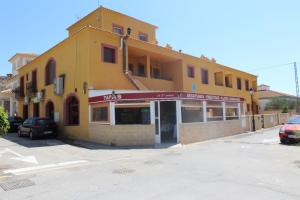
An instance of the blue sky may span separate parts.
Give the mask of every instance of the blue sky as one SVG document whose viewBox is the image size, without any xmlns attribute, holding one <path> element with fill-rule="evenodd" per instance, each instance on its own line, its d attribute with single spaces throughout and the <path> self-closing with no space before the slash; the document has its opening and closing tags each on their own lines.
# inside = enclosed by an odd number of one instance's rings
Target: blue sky
<svg viewBox="0 0 300 200">
<path fill-rule="evenodd" d="M 126 0 L 99 0 L 101 5 L 159 26 L 157 33 L 158 42 L 162 45 L 168 43 L 172 45 L 174 49 L 181 49 L 185 52 L 197 56 L 203 55 L 214 58 L 220 63 L 238 69 L 253 73 L 259 76 L 259 83 L 269 84 L 272 89 L 295 94 L 295 87 L 293 69 L 292 65 L 278 66 L 287 63 L 298 61 L 300 66 L 300 28 L 299 24 L 300 14 L 300 1 L 293 0 L 246 0 L 242 1 L 234 0 L 211 0 L 207 1 L 197 0 L 154 0 L 148 1 Z M 0 74 L 10 73 L 11 67 L 7 60 L 17 52 L 29 52 L 42 53 L 60 41 L 67 37 L 66 28 L 76 21 L 78 17 L 83 17 L 98 6 L 98 0 L 25 0 L 2 0 L 0 4 L 0 24 L 1 28 L 0 47 Z"/>
</svg>

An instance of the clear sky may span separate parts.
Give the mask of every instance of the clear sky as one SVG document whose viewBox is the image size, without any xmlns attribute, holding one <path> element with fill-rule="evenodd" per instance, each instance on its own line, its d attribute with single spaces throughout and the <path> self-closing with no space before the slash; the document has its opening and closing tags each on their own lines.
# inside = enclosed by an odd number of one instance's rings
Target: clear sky
<svg viewBox="0 0 300 200">
<path fill-rule="evenodd" d="M 297 61 L 300 68 L 300 0 L 205 0 L 153 0 L 149 1 L 127 0 L 99 0 L 101 5 L 159 26 L 157 37 L 160 45 L 171 44 L 174 49 L 197 56 L 203 54 L 208 57 L 214 57 L 218 63 L 259 75 L 258 82 L 270 85 L 272 89 L 295 94 L 293 65 L 277 66 Z M 34 52 L 40 54 L 68 36 L 67 35 L 66 28 L 77 20 L 97 8 L 98 0 L 1 0 L 0 7 L 0 74 L 10 73 L 11 67 L 7 60 L 17 52 Z"/>
</svg>

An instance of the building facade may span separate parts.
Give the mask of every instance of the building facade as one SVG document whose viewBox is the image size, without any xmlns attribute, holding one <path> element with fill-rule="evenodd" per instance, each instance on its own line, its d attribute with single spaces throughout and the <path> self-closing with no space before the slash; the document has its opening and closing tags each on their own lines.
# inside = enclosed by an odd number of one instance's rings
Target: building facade
<svg viewBox="0 0 300 200">
<path fill-rule="evenodd" d="M 69 36 L 61 42 L 19 69 L 19 105 L 20 111 L 24 118 L 35 116 L 45 116 L 53 118 L 59 125 L 60 133 L 70 137 L 113 145 L 150 145 L 167 141 L 183 142 L 187 139 L 183 136 L 192 128 L 195 134 L 201 130 L 201 126 L 209 124 L 230 129 L 234 126 L 241 126 L 241 116 L 249 110 L 251 104 L 250 87 L 256 91 L 257 83 L 257 77 L 253 75 L 219 64 L 215 60 L 204 57 L 196 57 L 172 50 L 170 44 L 165 47 L 159 46 L 156 37 L 156 26 L 106 8 L 100 7 L 68 28 Z M 253 101 L 257 104 L 257 95 L 255 91 Z"/>
<path fill-rule="evenodd" d="M 37 57 L 37 54 L 31 53 L 16 53 L 16 54 L 8 60 L 12 64 L 11 69 L 11 73 L 8 78 L 5 84 L 5 87 L 0 91 L 2 96 L 6 98 L 7 106 L 10 109 L 7 109 L 9 115 L 11 116 L 15 115 L 19 115 L 19 112 L 17 100 L 14 92 L 19 86 L 19 84 L 18 69 L 32 61 L 33 59 Z"/>
</svg>

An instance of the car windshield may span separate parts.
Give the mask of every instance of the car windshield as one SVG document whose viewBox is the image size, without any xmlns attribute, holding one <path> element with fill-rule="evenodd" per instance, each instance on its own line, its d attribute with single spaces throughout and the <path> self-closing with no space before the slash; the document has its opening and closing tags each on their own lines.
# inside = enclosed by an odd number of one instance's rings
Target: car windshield
<svg viewBox="0 0 300 200">
<path fill-rule="evenodd" d="M 38 124 L 43 125 L 50 124 L 54 123 L 53 120 L 49 119 L 39 119 L 38 122 Z"/>
<path fill-rule="evenodd" d="M 287 125 L 288 124 L 300 124 L 300 116 L 296 116 L 298 117 L 293 117 L 289 118 Z"/>
</svg>

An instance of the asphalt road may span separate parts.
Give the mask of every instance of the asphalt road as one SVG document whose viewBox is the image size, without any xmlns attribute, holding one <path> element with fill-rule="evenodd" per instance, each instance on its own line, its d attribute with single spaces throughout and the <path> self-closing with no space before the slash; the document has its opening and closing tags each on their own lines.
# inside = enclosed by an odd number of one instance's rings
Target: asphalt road
<svg viewBox="0 0 300 200">
<path fill-rule="evenodd" d="M 57 199 L 61 200 L 126 199 L 203 199 L 207 200 L 214 199 L 246 200 L 261 199 L 265 200 L 272 199 L 295 199 L 300 200 L 300 146 L 295 145 L 289 146 L 279 144 L 277 134 L 279 129 L 274 129 L 262 132 L 246 134 L 182 146 L 161 146 L 157 148 L 139 149 L 125 149 L 109 148 L 99 145 L 84 143 L 78 143 L 72 145 L 53 139 L 31 141 L 27 138 L 18 138 L 15 134 L 11 134 L 4 138 L 0 138 L 0 200 L 24 200 L 28 199 L 45 200 L 52 200 Z"/>
</svg>

